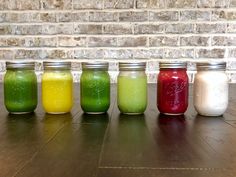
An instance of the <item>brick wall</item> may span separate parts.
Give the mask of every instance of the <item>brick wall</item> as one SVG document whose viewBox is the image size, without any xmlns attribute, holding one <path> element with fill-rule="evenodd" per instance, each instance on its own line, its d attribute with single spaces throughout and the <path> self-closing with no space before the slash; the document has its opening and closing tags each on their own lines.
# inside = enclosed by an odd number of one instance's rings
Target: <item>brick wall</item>
<svg viewBox="0 0 236 177">
<path fill-rule="evenodd" d="M 236 0 L 0 0 L 0 70 L 4 72 L 4 61 L 16 59 L 21 60 L 33 60 L 37 61 L 37 70 L 41 72 L 41 62 L 45 60 L 53 60 L 57 59 L 72 60 L 75 80 L 79 78 L 80 62 L 86 60 L 108 60 L 110 63 L 110 71 L 114 82 L 117 72 L 117 61 L 132 60 L 143 60 L 148 61 L 148 67 L 147 71 L 150 82 L 155 82 L 156 74 L 158 67 L 158 61 L 166 59 L 176 59 L 189 61 L 189 74 L 192 79 L 192 73 L 195 69 L 194 62 L 200 60 L 226 60 L 228 63 L 228 71 L 229 77 L 232 82 L 236 81 L 236 37 Z"/>
</svg>

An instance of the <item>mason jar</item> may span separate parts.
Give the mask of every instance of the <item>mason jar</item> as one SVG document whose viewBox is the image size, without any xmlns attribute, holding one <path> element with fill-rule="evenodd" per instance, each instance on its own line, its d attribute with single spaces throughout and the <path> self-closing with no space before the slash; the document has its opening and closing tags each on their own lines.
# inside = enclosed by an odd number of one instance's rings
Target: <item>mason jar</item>
<svg viewBox="0 0 236 177">
<path fill-rule="evenodd" d="M 13 61 L 15 62 L 6 62 L 6 69 L 7 69 L 6 73 L 4 77 L 4 100 L 5 106 L 8 111 L 9 112 L 15 114 L 21 114 L 26 113 L 33 112 L 37 106 L 38 99 L 37 92 L 37 78 L 34 69 L 35 63 L 33 62 L 24 62 L 26 61 L 19 62 Z"/>
<path fill-rule="evenodd" d="M 194 96 L 193 98 L 194 102 L 194 106 L 197 111 L 200 115 L 207 116 L 219 116 L 223 114 L 226 110 L 228 105 L 228 91 L 229 87 L 228 80 L 227 76 L 225 72 L 226 68 L 226 62 L 203 62 L 201 63 L 197 63 L 197 74 L 195 75 L 194 84 Z"/>
<path fill-rule="evenodd" d="M 54 62 L 49 61 L 51 62 L 43 62 L 44 72 L 42 76 L 42 102 L 44 110 L 48 113 L 55 114 L 60 114 L 70 112 L 72 108 L 73 104 L 73 78 L 71 72 L 71 63 L 69 62 L 64 62 L 60 61 Z"/>
<path fill-rule="evenodd" d="M 100 114 L 105 113 L 109 109 L 110 103 L 110 77 L 108 73 L 108 63 L 106 62 L 86 62 L 82 63 L 82 74 L 80 80 L 80 97 L 81 107 L 83 111 L 89 114 Z"/>
<path fill-rule="evenodd" d="M 145 62 L 138 62 L 134 63 L 119 63 L 119 68 L 120 72 L 119 72 L 117 84 L 118 88 L 117 89 L 118 107 L 121 113 L 130 114 L 142 114 L 146 110 L 147 104 L 147 76 L 145 72 L 146 64 Z"/>
<path fill-rule="evenodd" d="M 177 115 L 184 114 L 187 109 L 188 105 L 188 91 L 189 83 L 187 73 L 186 74 L 187 68 L 187 64 L 184 62 L 177 62 L 173 63 L 167 62 L 162 62 L 159 64 L 160 70 L 157 80 L 157 106 L 160 113 L 172 115 Z"/>
</svg>

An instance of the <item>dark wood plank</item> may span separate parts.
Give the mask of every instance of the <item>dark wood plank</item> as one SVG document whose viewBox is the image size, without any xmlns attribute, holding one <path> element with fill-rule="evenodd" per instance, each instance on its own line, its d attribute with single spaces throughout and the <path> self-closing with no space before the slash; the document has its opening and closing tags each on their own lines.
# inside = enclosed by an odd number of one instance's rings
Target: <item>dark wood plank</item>
<svg viewBox="0 0 236 177">
<path fill-rule="evenodd" d="M 145 169 L 139 168 L 141 169 L 124 168 L 112 169 L 100 168 L 99 170 L 98 177 L 138 177 L 173 177 L 201 177 L 235 177 L 236 173 L 236 171 L 232 169 L 203 169 L 205 168 L 197 169 Z"/>
<path fill-rule="evenodd" d="M 98 163 L 103 140 L 107 124 L 101 123 L 94 124 L 69 124 L 64 127 L 51 142 L 47 144 L 45 148 L 38 152 L 35 156 L 16 176 L 19 177 L 29 177 L 36 176 L 40 177 L 44 176 L 67 177 L 75 177 L 79 176 L 82 177 L 86 177 L 95 176 L 97 172 L 97 167 Z"/>
<path fill-rule="evenodd" d="M 234 128 L 226 123 L 225 123 L 223 118 L 209 118 L 198 116 L 193 111 L 193 107 L 190 106 L 188 111 L 185 116 L 167 116 L 159 115 L 155 103 L 154 94 L 155 87 L 151 86 L 149 94 L 149 104 L 147 110 L 144 115 L 131 116 L 120 114 L 117 109 L 114 110 L 105 140 L 104 147 L 101 159 L 100 167 L 138 167 L 171 168 L 199 168 L 203 167 L 210 168 L 228 168 L 236 165 L 234 156 L 235 152 L 236 140 L 233 135 L 236 133 Z M 224 137 L 223 145 L 216 141 Z M 222 147 L 224 150 L 222 153 Z"/>
</svg>

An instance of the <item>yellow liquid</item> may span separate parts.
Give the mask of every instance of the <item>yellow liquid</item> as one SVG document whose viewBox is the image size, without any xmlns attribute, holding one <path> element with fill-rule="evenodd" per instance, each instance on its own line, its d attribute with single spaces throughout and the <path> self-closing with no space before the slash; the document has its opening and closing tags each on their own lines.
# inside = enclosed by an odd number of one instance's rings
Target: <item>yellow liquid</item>
<svg viewBox="0 0 236 177">
<path fill-rule="evenodd" d="M 42 103 L 44 108 L 47 113 L 57 114 L 70 112 L 71 109 L 73 105 L 73 81 L 71 73 L 67 71 L 57 71 L 49 72 L 51 71 L 47 71 L 43 74 L 42 79 Z"/>
</svg>

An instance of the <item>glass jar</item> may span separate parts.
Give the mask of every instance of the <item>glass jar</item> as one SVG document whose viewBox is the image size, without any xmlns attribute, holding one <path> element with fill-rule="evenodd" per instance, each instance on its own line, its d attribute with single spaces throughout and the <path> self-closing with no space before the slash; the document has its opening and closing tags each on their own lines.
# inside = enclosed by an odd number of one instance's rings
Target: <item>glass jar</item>
<svg viewBox="0 0 236 177">
<path fill-rule="evenodd" d="M 73 105 L 73 78 L 70 70 L 71 66 L 71 62 L 63 62 L 59 61 L 57 62 L 44 62 L 43 64 L 44 68 L 44 72 L 42 78 L 42 102 L 44 110 L 48 113 L 55 114 L 60 114 L 70 112 L 71 109 Z"/>
<path fill-rule="evenodd" d="M 183 113 L 187 110 L 188 104 L 188 77 L 186 72 L 187 64 L 183 62 L 174 63 L 162 62 L 160 64 L 160 71 L 158 75 L 157 82 L 157 105 L 159 112 L 165 114 L 174 115 L 185 114 Z"/>
<path fill-rule="evenodd" d="M 140 62 L 138 63 L 119 63 L 119 68 L 120 72 L 118 76 L 118 80 L 117 83 L 118 87 L 117 91 L 118 105 L 120 112 L 127 114 L 142 114 L 146 110 L 147 104 L 147 77 L 145 72 L 146 64 L 145 62 Z"/>
<path fill-rule="evenodd" d="M 110 77 L 108 73 L 108 63 L 106 62 L 96 62 L 92 63 L 86 62 L 82 64 L 82 72 L 83 70 L 80 80 L 80 95 L 81 107 L 83 111 L 89 114 L 98 114 L 105 113 L 109 109 L 110 103 Z"/>
<path fill-rule="evenodd" d="M 194 84 L 194 96 L 193 98 L 194 102 L 194 106 L 198 113 L 204 116 L 219 116 L 223 114 L 226 110 L 228 105 L 228 91 L 229 87 L 228 80 L 227 76 L 225 72 L 226 67 L 226 63 L 224 62 L 214 62 L 212 63 L 197 63 L 197 74 L 195 75 Z"/>
<path fill-rule="evenodd" d="M 4 77 L 4 101 L 6 109 L 11 113 L 17 114 L 33 112 L 37 106 L 38 99 L 37 92 L 37 79 L 36 75 L 34 71 L 34 66 L 35 66 L 34 62 L 6 62 L 6 69 L 7 69 L 6 73 Z"/>
</svg>

